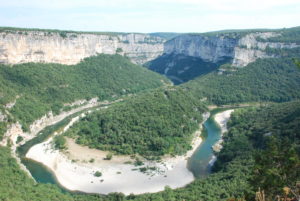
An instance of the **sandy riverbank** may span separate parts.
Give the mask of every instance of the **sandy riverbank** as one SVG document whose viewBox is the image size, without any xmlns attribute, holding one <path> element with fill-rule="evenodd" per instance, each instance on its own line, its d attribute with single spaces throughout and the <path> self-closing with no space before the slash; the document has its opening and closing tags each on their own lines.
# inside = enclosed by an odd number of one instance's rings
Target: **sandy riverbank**
<svg viewBox="0 0 300 201">
<path fill-rule="evenodd" d="M 165 186 L 176 188 L 184 186 L 194 180 L 194 176 L 187 168 L 187 160 L 202 142 L 200 136 L 202 128 L 202 123 L 197 131 L 196 130 L 192 143 L 192 149 L 183 156 L 172 157 L 165 157 L 162 162 L 145 161 L 143 166 L 136 167 L 133 164 L 124 164 L 129 161 L 134 162 L 129 156 L 115 156 L 109 161 L 102 159 L 106 156 L 107 152 L 92 149 L 78 145 L 71 139 L 67 140 L 68 148 L 67 152 L 60 152 L 52 149 L 52 137 L 45 142 L 36 145 L 31 148 L 26 155 L 26 157 L 42 163 L 54 172 L 59 183 L 66 188 L 70 190 L 75 190 L 90 193 L 94 193 L 107 194 L 111 192 L 121 192 L 127 195 L 131 193 L 138 194 L 149 192 L 156 192 L 164 190 Z M 147 167 L 155 167 L 155 170 L 149 170 L 145 173 L 140 172 L 138 168 Z M 93 176 L 96 171 L 103 173 L 101 177 Z M 93 162 L 88 162 L 93 158 Z"/>
<path fill-rule="evenodd" d="M 55 115 L 51 111 L 46 115 L 35 121 L 29 126 L 30 130 L 29 132 L 24 132 L 20 123 L 18 122 L 11 124 L 4 135 L 2 141 L 0 141 L 0 146 L 7 146 L 8 142 L 10 142 L 11 154 L 17 161 L 21 169 L 25 171 L 28 175 L 28 176 L 32 177 L 31 173 L 27 169 L 21 162 L 21 159 L 17 156 L 16 151 L 17 147 L 24 144 L 28 141 L 32 139 L 42 130 L 47 127 L 55 124 L 69 116 L 81 111 L 91 108 L 96 107 L 103 105 L 101 108 L 105 108 L 109 107 L 104 105 L 108 105 L 117 102 L 121 101 L 124 99 L 119 99 L 111 102 L 107 101 L 98 102 L 98 98 L 92 98 L 90 101 L 84 100 L 75 101 L 75 103 L 65 104 L 71 106 L 79 106 L 68 111 Z M 24 139 L 20 142 L 17 142 L 18 137 L 22 137 Z"/>
<path fill-rule="evenodd" d="M 220 126 L 221 130 L 221 135 L 222 137 L 224 133 L 227 132 L 227 122 L 229 121 L 231 114 L 231 113 L 235 110 L 231 109 L 216 114 L 214 117 L 215 122 Z M 222 148 L 222 144 L 223 140 L 222 138 L 213 146 L 213 150 L 217 152 L 219 152 Z"/>
</svg>

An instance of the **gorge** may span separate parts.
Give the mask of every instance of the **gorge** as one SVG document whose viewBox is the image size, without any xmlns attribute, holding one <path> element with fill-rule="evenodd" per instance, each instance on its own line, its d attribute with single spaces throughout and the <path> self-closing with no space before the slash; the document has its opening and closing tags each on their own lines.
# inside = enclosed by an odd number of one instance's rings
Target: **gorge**
<svg viewBox="0 0 300 201">
<path fill-rule="evenodd" d="M 100 32 L 96 33 L 64 31 L 42 30 L 16 30 L 7 28 L 0 31 L 0 63 L 7 64 L 14 64 L 30 62 L 55 63 L 66 64 L 70 65 L 79 63 L 82 59 L 102 53 L 107 54 L 120 54 L 128 57 L 135 63 L 144 64 L 157 58 L 164 54 L 169 55 L 174 54 L 199 58 L 207 62 L 216 63 L 230 57 L 232 66 L 243 67 L 259 58 L 275 57 L 277 55 L 271 55 L 266 52 L 266 48 L 277 49 L 288 49 L 300 47 L 299 43 L 293 42 L 269 42 L 266 40 L 278 37 L 286 30 L 278 30 L 274 31 L 270 30 L 256 30 L 245 32 L 220 32 L 205 34 L 176 34 L 169 41 L 163 35 L 155 34 L 125 33 L 110 33 Z"/>
<path fill-rule="evenodd" d="M 204 33 L 162 34 L 120 33 L 22 29 L 5 27 L 0 29 L 0 175 L 2 179 L 0 186 L 0 199 L 23 200 L 68 200 L 72 201 L 93 200 L 133 200 L 137 201 L 152 200 L 202 200 L 209 201 L 239 199 L 254 200 L 256 190 L 263 187 L 270 198 L 280 194 L 286 184 L 294 188 L 300 171 L 289 172 L 289 168 L 299 169 L 299 124 L 300 72 L 296 67 L 300 51 L 300 27 L 274 30 L 233 30 Z M 282 165 L 277 170 L 289 176 L 282 178 L 267 174 L 273 170 L 272 163 L 275 156 Z M 217 125 L 213 118 L 217 112 L 217 120 Z M 265 181 L 273 182 L 272 186 Z M 209 111 L 212 115 L 207 119 Z M 84 194 L 72 191 L 89 193 Z"/>
</svg>

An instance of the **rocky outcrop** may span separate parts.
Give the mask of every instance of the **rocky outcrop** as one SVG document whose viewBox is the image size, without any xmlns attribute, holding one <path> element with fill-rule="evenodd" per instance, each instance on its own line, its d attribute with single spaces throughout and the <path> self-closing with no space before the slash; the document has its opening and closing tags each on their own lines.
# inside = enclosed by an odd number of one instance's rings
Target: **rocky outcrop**
<svg viewBox="0 0 300 201">
<path fill-rule="evenodd" d="M 206 61 L 215 63 L 227 57 L 234 57 L 234 47 L 236 47 L 238 42 L 236 39 L 222 36 L 223 37 L 216 37 L 218 36 L 210 37 L 199 35 L 194 35 L 186 34 L 188 35 L 183 35 L 166 42 L 164 46 L 164 54 L 179 54 L 187 56 L 198 57 Z"/>
<path fill-rule="evenodd" d="M 53 32 L 37 31 L 5 31 L 0 33 L 0 63 L 9 64 L 14 64 L 30 62 L 57 63 L 70 65 L 79 63 L 83 59 L 100 53 L 109 54 L 114 54 L 116 53 L 127 56 L 135 63 L 142 64 L 157 57 L 163 53 L 163 44 L 165 40 L 159 37 L 151 36 L 147 34 L 137 34 L 133 33 L 125 34 L 94 34 L 72 33 Z"/>
<path fill-rule="evenodd" d="M 226 59 L 231 58 L 233 66 L 245 66 L 259 58 L 264 58 L 273 57 L 276 55 L 269 55 L 266 51 L 267 47 L 276 49 L 285 48 L 291 48 L 300 47 L 295 43 L 287 43 L 265 42 L 257 38 L 266 39 L 280 35 L 276 32 L 257 32 L 244 35 L 234 34 L 217 34 L 213 35 L 193 34 L 183 34 L 166 42 L 165 39 L 148 34 L 126 33 L 99 33 L 95 34 L 87 33 L 73 33 L 37 31 L 12 31 L 7 30 L 0 33 L 0 63 L 9 64 L 14 64 L 30 62 L 58 63 L 70 65 L 79 63 L 82 59 L 101 53 L 108 54 L 120 54 L 129 57 L 135 63 L 142 64 L 155 59 L 164 53 L 167 55 L 171 54 L 182 55 L 199 58 L 206 62 L 217 63 Z"/>
<path fill-rule="evenodd" d="M 98 98 L 92 98 L 91 100 L 87 101 L 83 101 L 83 103 L 81 104 L 76 104 L 79 106 L 69 111 L 63 112 L 58 115 L 54 115 L 51 111 L 47 114 L 33 122 L 29 127 L 29 132 L 24 132 L 22 128 L 22 125 L 18 122 L 11 124 L 4 135 L 2 141 L 0 141 L 0 145 L 5 146 L 6 146 L 8 141 L 9 141 L 14 145 L 18 144 L 17 143 L 17 137 L 20 136 L 23 138 L 22 144 L 35 137 L 41 130 L 50 125 L 52 125 L 73 114 L 83 110 L 89 108 L 104 104 L 104 105 L 110 103 L 106 101 L 100 102 L 98 102 Z"/>
<path fill-rule="evenodd" d="M 255 61 L 259 58 L 266 58 L 275 57 L 271 55 L 267 55 L 267 53 L 263 51 L 258 49 L 244 48 L 236 47 L 234 50 L 234 55 L 232 65 L 235 66 L 242 67 L 247 65 Z"/>
<path fill-rule="evenodd" d="M 232 58 L 232 66 L 245 66 L 259 58 L 264 58 L 275 57 L 275 55 L 270 55 L 266 52 L 266 48 L 272 48 L 276 49 L 287 48 L 295 48 L 300 46 L 295 43 L 266 42 L 262 42 L 257 38 L 266 39 L 280 35 L 274 32 L 258 32 L 256 33 L 251 33 L 241 37 L 234 35 L 228 35 L 224 34 L 219 36 L 218 35 L 212 36 L 208 36 L 193 34 L 182 35 L 175 38 L 171 40 L 166 42 L 164 46 L 164 53 L 168 55 L 169 54 L 178 54 L 188 56 L 196 57 L 201 59 L 207 62 L 217 63 L 225 58 Z"/>
<path fill-rule="evenodd" d="M 274 37 L 279 35 L 278 33 L 270 32 L 266 32 L 262 33 L 254 33 L 248 34 L 240 39 L 238 42 L 238 46 L 234 48 L 234 55 L 232 65 L 235 66 L 245 66 L 259 58 L 265 58 L 276 57 L 276 55 L 270 55 L 266 52 L 266 48 L 271 48 L 278 49 L 287 48 L 285 49 L 300 47 L 300 46 L 295 43 L 291 43 L 269 42 L 264 42 L 258 41 L 258 38 L 267 39 L 271 37 Z"/>
</svg>

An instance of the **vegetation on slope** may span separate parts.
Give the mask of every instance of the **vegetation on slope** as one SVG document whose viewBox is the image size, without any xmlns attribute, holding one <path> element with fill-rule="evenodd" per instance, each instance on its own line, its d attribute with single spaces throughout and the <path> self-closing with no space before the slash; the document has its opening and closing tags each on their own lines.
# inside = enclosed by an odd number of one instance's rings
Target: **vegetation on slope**
<svg viewBox="0 0 300 201">
<path fill-rule="evenodd" d="M 167 88 L 153 91 L 132 98 L 122 103 L 110 106 L 108 109 L 97 111 L 81 119 L 81 121 L 68 130 L 66 134 L 76 138 L 77 143 L 90 146 L 97 149 L 114 151 L 120 154 L 139 154 L 146 157 L 153 156 L 158 156 L 166 154 L 184 154 L 190 147 L 193 132 L 198 128 L 199 124 L 202 120 L 202 115 L 205 109 L 202 103 L 188 92 L 178 88 Z"/>
<path fill-rule="evenodd" d="M 87 58 L 78 64 L 70 66 L 57 64 L 28 63 L 15 65 L 11 67 L 6 65 L 0 65 L 0 106 L 17 100 L 15 106 L 9 111 L 14 117 L 18 121 L 22 124 L 25 131 L 28 127 L 28 125 L 51 110 L 55 113 L 59 112 L 63 106 L 63 103 L 69 103 L 79 99 L 89 99 L 93 97 L 97 97 L 101 100 L 116 98 L 123 95 L 140 92 L 147 89 L 156 88 L 163 85 L 163 82 L 169 83 L 163 76 L 159 75 L 132 63 L 127 59 L 119 55 L 102 55 Z"/>
<path fill-rule="evenodd" d="M 6 201 L 22 201 L 20 200 L 28 201 L 37 200 L 52 201 L 56 200 L 58 201 L 63 200 L 67 200 L 65 201 L 71 200 L 71 197 L 62 193 L 60 189 L 57 186 L 48 184 L 35 184 L 33 180 L 29 178 L 27 174 L 22 170 L 20 168 L 15 159 L 10 156 L 10 149 L 7 147 L 0 147 L 0 165 L 1 169 L 0 174 L 1 179 L 0 186 L 0 200 Z"/>
<path fill-rule="evenodd" d="M 225 136 L 222 150 L 217 156 L 218 159 L 214 166 L 213 173 L 204 179 L 198 179 L 184 188 L 174 190 L 168 189 L 162 192 L 155 194 L 148 194 L 137 196 L 133 199 L 137 201 L 144 200 L 187 200 L 191 201 L 196 200 L 214 201 L 242 199 L 249 200 L 254 200 L 255 192 L 260 188 L 266 192 L 267 199 L 273 198 L 277 195 L 283 195 L 282 188 L 286 186 L 295 186 L 296 182 L 300 180 L 300 137 L 299 133 L 300 127 L 300 102 L 294 102 L 275 104 L 267 107 L 237 110 L 233 115 L 229 123 L 230 130 Z"/>
<path fill-rule="evenodd" d="M 298 68 L 300 69 L 300 61 L 297 59 L 294 60 L 294 61 Z"/>
<path fill-rule="evenodd" d="M 47 184 L 35 184 L 19 168 L 15 160 L 10 157 L 9 149 L 0 147 L 1 180 L 0 185 L 0 199 L 5 200 L 96 200 L 132 200 L 136 201 L 153 200 L 185 200 L 194 201 L 198 200 L 213 201 L 218 201 L 241 198 L 245 198 L 245 200 L 254 200 L 255 192 L 259 187 L 264 190 L 268 199 L 273 198 L 277 195 L 282 195 L 282 188 L 286 186 L 294 186 L 296 181 L 300 181 L 300 137 L 299 133 L 300 127 L 299 123 L 300 119 L 300 101 L 296 102 L 282 103 L 259 108 L 243 109 L 239 110 L 233 114 L 229 124 L 230 130 L 225 136 L 223 148 L 219 154 L 217 155 L 218 159 L 214 167 L 213 173 L 204 179 L 197 179 L 186 187 L 173 190 L 168 187 L 162 192 L 152 194 L 132 195 L 126 197 L 121 194 L 111 194 L 107 196 L 85 195 L 80 195 L 63 193 L 53 185 Z"/>
<path fill-rule="evenodd" d="M 63 38 L 67 36 L 67 34 L 72 34 L 72 36 L 76 36 L 76 34 L 89 34 L 104 35 L 108 35 L 115 36 L 125 34 L 127 33 L 119 32 L 92 32 L 78 31 L 66 30 L 48 29 L 30 28 L 11 27 L 0 27 L 0 32 L 12 33 L 25 34 L 25 35 L 30 31 L 34 31 L 45 32 L 45 34 L 59 33 L 58 34 Z"/>
<path fill-rule="evenodd" d="M 208 62 L 205 61 L 200 58 L 189 56 L 174 54 L 165 54 L 147 63 L 146 66 L 151 70 L 163 74 L 173 81 L 174 84 L 181 84 L 182 82 L 186 82 L 195 78 L 202 75 L 206 74 L 215 70 L 221 65 L 230 61 L 230 58 L 224 58 L 223 60 L 216 63 Z"/>
<path fill-rule="evenodd" d="M 265 50 L 268 55 L 273 55 L 273 56 L 282 58 L 289 57 L 287 58 L 299 57 L 300 53 L 300 49 L 299 47 L 297 48 L 281 48 L 283 49 L 277 48 L 271 48 L 267 47 L 266 50 Z"/>
<path fill-rule="evenodd" d="M 273 32 L 278 34 L 278 36 L 265 39 L 261 38 L 257 38 L 257 40 L 265 42 L 274 42 L 295 43 L 300 44 L 300 28 L 299 26 L 297 27 L 278 29 L 247 29 L 225 30 L 217 31 L 202 33 L 190 33 L 192 34 L 208 36 L 224 36 L 229 37 L 240 38 L 248 34 L 253 33 Z"/>
<path fill-rule="evenodd" d="M 281 29 L 276 31 L 279 33 L 279 36 L 273 37 L 267 39 L 263 39 L 259 38 L 259 40 L 263 41 L 274 42 L 284 42 L 291 43 L 291 42 L 295 43 L 300 44 L 300 28 L 299 26 L 297 27 L 290 28 L 286 29 Z"/>
<path fill-rule="evenodd" d="M 276 195 L 282 194 L 282 188 L 286 186 L 294 186 L 300 179 L 300 137 L 299 133 L 300 127 L 300 101 L 296 102 L 292 102 L 280 104 L 276 104 L 271 106 L 250 111 L 245 111 L 234 114 L 229 123 L 231 128 L 225 140 L 224 151 L 218 155 L 218 161 L 215 167 L 217 169 L 222 168 L 222 163 L 225 164 L 237 155 L 246 155 L 242 152 L 240 153 L 236 151 L 238 146 L 240 150 L 250 150 L 255 161 L 251 176 L 250 183 L 256 191 L 260 188 L 266 191 L 267 196 L 274 199 Z M 233 142 L 232 138 L 238 139 Z M 249 143 L 244 143 L 248 141 Z"/>
<path fill-rule="evenodd" d="M 240 38 L 248 34 L 259 32 L 273 32 L 281 30 L 282 29 L 232 29 L 230 30 L 224 30 L 208 32 L 200 33 L 188 33 L 191 35 L 201 35 L 209 37 L 214 37 L 219 36 L 217 37 L 223 36 L 233 38 Z"/>
<path fill-rule="evenodd" d="M 255 101 L 267 101 L 282 102 L 300 98 L 300 72 L 296 67 L 292 59 L 280 59 L 275 58 L 271 59 L 259 59 L 245 67 L 236 71 L 227 70 L 223 73 L 214 72 L 196 79 L 181 86 L 192 91 L 192 93 L 200 97 L 207 97 L 210 102 L 219 105 Z"/>
</svg>

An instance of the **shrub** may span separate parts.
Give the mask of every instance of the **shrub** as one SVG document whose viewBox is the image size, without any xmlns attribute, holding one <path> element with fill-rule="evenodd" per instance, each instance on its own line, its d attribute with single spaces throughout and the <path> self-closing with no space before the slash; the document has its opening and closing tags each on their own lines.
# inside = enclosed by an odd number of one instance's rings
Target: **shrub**
<svg viewBox="0 0 300 201">
<path fill-rule="evenodd" d="M 102 173 L 98 171 L 97 170 L 94 174 L 95 177 L 101 177 L 102 175 Z"/>
<path fill-rule="evenodd" d="M 66 149 L 66 140 L 62 135 L 58 135 L 54 137 L 54 142 L 53 140 L 54 144 L 54 148 L 57 149 L 61 150 Z"/>
<path fill-rule="evenodd" d="M 112 153 L 108 153 L 104 159 L 105 160 L 111 160 L 113 156 Z"/>
</svg>

